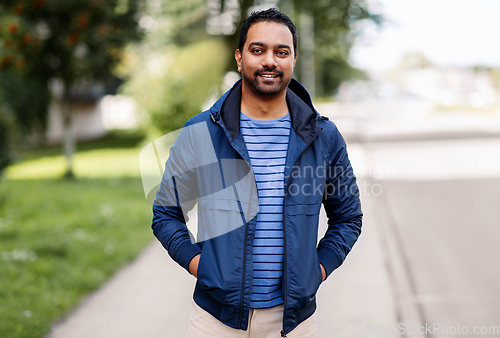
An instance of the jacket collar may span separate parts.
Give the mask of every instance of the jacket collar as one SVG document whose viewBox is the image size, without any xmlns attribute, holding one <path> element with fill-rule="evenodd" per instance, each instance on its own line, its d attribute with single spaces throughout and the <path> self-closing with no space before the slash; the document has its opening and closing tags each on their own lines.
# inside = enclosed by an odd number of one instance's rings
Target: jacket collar
<svg viewBox="0 0 500 338">
<path fill-rule="evenodd" d="M 318 122 L 319 115 L 315 110 L 312 104 L 311 98 L 305 88 L 296 80 L 292 78 L 290 83 L 287 89 L 286 98 L 287 103 L 290 114 L 292 126 L 299 137 L 307 143 L 320 129 Z M 242 81 L 240 78 L 230 90 L 217 101 L 211 109 L 217 115 L 221 118 L 223 123 L 231 136 L 233 140 L 237 138 L 240 132 L 240 120 Z"/>
</svg>

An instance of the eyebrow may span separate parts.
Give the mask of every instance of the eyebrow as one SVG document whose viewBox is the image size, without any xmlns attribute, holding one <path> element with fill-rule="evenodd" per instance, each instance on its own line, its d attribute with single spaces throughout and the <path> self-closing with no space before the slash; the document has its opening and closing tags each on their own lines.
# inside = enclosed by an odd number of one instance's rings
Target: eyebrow
<svg viewBox="0 0 500 338">
<path fill-rule="evenodd" d="M 258 42 L 253 42 L 249 43 L 249 48 L 253 47 L 251 46 L 256 46 L 267 47 L 264 43 L 260 42 L 256 41 Z M 276 50 L 277 49 L 281 49 L 284 48 L 290 50 L 290 51 L 292 50 L 290 46 L 285 44 L 277 44 L 279 45 L 275 45 Z"/>
</svg>

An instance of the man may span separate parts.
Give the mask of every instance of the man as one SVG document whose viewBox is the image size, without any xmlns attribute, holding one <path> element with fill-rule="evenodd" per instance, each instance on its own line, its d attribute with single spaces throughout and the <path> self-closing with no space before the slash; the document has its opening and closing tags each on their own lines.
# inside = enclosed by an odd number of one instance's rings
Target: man
<svg viewBox="0 0 500 338">
<path fill-rule="evenodd" d="M 242 78 L 208 110 L 190 119 L 171 150 L 161 187 L 158 192 L 154 208 L 153 230 L 173 259 L 197 278 L 188 331 L 189 337 L 317 337 L 315 316 L 316 302 L 315 296 L 319 286 L 343 261 L 360 234 L 362 216 L 357 186 L 347 154 L 345 142 L 333 123 L 316 113 L 306 90 L 292 76 L 297 56 L 297 32 L 294 24 L 286 15 L 274 9 L 251 13 L 244 23 L 235 57 Z M 241 226 L 226 229 L 221 233 L 204 231 L 212 234 L 195 243 L 185 224 L 184 214 L 194 206 L 198 198 L 199 223 L 211 218 L 216 226 L 228 226 L 226 215 L 237 214 L 244 220 Z M 247 189 L 235 188 L 237 179 L 228 178 L 242 170 L 236 165 L 228 170 L 224 167 L 227 160 L 243 160 L 255 181 Z M 328 229 L 317 245 L 319 214 L 322 203 L 328 218 Z M 219 195 L 219 191 L 235 191 L 237 203 Z M 257 191 L 258 200 L 255 214 L 251 213 L 253 185 Z M 193 128 L 206 131 L 204 141 L 199 140 L 201 132 L 192 132 Z M 207 143 L 213 143 L 213 149 L 198 151 Z M 220 181 L 220 189 L 214 189 L 212 181 Z M 207 213 L 207 209 L 215 209 L 216 218 Z M 212 154 L 212 161 L 199 160 Z"/>
</svg>

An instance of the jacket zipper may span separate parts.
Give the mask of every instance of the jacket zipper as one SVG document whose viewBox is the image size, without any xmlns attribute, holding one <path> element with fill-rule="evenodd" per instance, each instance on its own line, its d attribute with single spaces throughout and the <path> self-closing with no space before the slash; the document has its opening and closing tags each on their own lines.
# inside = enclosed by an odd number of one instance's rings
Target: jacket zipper
<svg viewBox="0 0 500 338">
<path fill-rule="evenodd" d="M 238 328 L 241 329 L 242 320 L 243 316 L 243 311 L 244 305 L 243 307 L 245 285 L 246 265 L 246 253 L 247 247 L 248 227 L 246 223 L 245 225 L 245 233 L 243 253 L 243 257 L 242 278 L 241 292 L 240 301 L 240 311 L 239 315 Z"/>
<path fill-rule="evenodd" d="M 284 246 L 284 286 L 283 295 L 284 300 L 283 319 L 283 327 L 281 331 L 280 330 L 281 337 L 287 337 L 284 329 L 285 327 L 285 314 L 287 306 L 287 288 L 288 284 L 287 277 L 287 254 L 286 243 L 285 214 L 285 197 L 283 200 L 283 224 Z M 297 157 L 293 167 L 292 166 L 292 171 L 299 159 L 303 153 L 309 146 L 319 134 L 323 129 L 321 128 L 315 136 L 306 144 Z M 290 177 L 285 188 L 285 195 L 286 197 L 286 192 L 290 184 L 291 180 L 291 176 L 292 172 L 290 172 Z"/>
<path fill-rule="evenodd" d="M 248 228 L 247 223 L 245 218 L 245 234 L 244 241 L 243 256 L 242 279 L 241 286 L 240 303 L 240 307 L 238 323 L 238 329 L 241 329 L 242 323 L 244 304 L 245 277 L 246 273 L 246 254 L 247 248 Z M 222 126 L 219 116 L 214 114 L 210 114 L 212 121 L 217 124 L 223 129 L 225 128 Z M 253 186 L 252 188 L 252 194 L 253 192 Z M 253 169 L 251 168 L 251 169 L 253 173 Z"/>
</svg>

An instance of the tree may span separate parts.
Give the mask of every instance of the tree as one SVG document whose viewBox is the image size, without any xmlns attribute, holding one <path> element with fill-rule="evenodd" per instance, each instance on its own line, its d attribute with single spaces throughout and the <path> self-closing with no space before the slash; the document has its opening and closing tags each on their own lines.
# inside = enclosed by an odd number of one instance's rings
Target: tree
<svg viewBox="0 0 500 338">
<path fill-rule="evenodd" d="M 93 84 L 97 80 L 105 82 L 110 81 L 112 68 L 121 61 L 123 48 L 128 42 L 139 39 L 141 34 L 137 26 L 137 17 L 142 5 L 143 0 L 3 0 L 0 6 L 0 45 L 4 45 L 0 52 L 0 72 L 15 77 L 24 84 L 28 83 L 34 88 L 39 86 L 38 96 L 48 98 L 40 100 L 44 103 L 37 109 L 28 112 L 22 109 L 23 103 L 8 95 L 2 97 L 14 111 L 17 121 L 27 129 L 31 130 L 33 126 L 32 122 L 39 120 L 39 125 L 44 126 L 48 106 L 49 84 L 56 79 L 62 84 L 61 102 L 63 109 L 64 141 L 64 150 L 67 161 L 66 177 L 73 177 L 72 158 L 75 146 L 75 139 L 71 130 L 72 120 L 72 107 L 79 98 L 79 91 L 88 89 L 89 84 Z M 10 92 L 24 93 L 23 87 L 10 86 Z"/>
<path fill-rule="evenodd" d="M 319 96 L 331 95 L 336 91 L 342 81 L 354 77 L 360 76 L 362 72 L 349 65 L 349 54 L 358 33 L 358 23 L 367 20 L 380 24 L 381 16 L 370 13 L 364 0 L 323 0 L 303 1 L 295 0 L 295 10 L 312 18 L 313 25 L 313 36 L 315 55 L 316 93 Z M 297 19 L 299 30 L 303 29 L 303 14 Z M 304 76 L 304 69 L 300 68 L 301 76 Z M 299 46 L 299 54 L 304 52 Z"/>
</svg>

